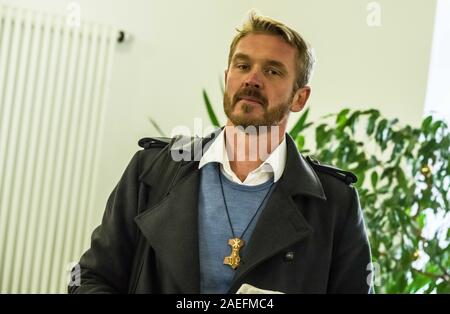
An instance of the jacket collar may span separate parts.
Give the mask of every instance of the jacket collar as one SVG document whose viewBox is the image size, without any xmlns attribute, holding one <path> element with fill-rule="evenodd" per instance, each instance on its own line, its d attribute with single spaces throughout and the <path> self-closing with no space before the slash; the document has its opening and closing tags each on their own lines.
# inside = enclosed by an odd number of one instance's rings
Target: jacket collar
<svg viewBox="0 0 450 314">
<path fill-rule="evenodd" d="M 198 167 L 199 159 L 183 162 L 172 189 L 164 199 L 135 218 L 136 223 L 162 262 L 171 272 L 177 283 L 179 291 L 183 293 L 200 293 L 199 253 L 198 240 L 198 199 L 200 174 Z M 246 274 L 265 260 L 307 237 L 313 231 L 302 214 L 303 206 L 309 206 L 309 201 L 299 206 L 294 201 L 293 197 L 300 194 L 322 200 L 326 199 L 321 183 L 314 171 L 298 152 L 294 142 L 291 137 L 287 134 L 287 158 L 285 171 L 276 186 L 259 218 L 251 238 L 242 256 L 245 263 L 238 268 L 229 292 L 235 292 L 239 287 Z M 141 177 L 142 181 L 156 188 L 158 178 L 151 178 L 147 171 L 147 175 Z M 205 145 L 208 140 L 201 140 L 201 145 Z M 195 143 L 186 146 L 192 149 Z"/>
<path fill-rule="evenodd" d="M 299 153 L 294 141 L 291 136 L 287 134 L 286 136 L 287 144 L 287 158 L 285 170 L 281 179 L 284 187 L 287 193 L 293 196 L 300 194 L 315 197 L 326 201 L 326 197 L 321 182 L 313 169 L 300 153 Z"/>
</svg>

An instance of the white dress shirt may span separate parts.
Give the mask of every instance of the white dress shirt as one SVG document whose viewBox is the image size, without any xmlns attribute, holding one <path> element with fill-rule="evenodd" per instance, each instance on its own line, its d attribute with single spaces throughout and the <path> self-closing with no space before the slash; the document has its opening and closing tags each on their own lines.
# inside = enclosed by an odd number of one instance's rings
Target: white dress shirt
<svg viewBox="0 0 450 314">
<path fill-rule="evenodd" d="M 232 181 L 239 184 L 253 186 L 261 184 L 273 178 L 274 183 L 278 181 L 282 175 L 286 164 L 287 152 L 285 135 L 282 141 L 261 165 L 257 168 L 250 172 L 243 182 L 241 181 L 231 169 L 228 156 L 225 145 L 225 127 L 206 151 L 200 160 L 198 168 L 201 169 L 206 164 L 212 162 L 216 162 L 220 163 L 220 167 L 222 174 Z"/>
</svg>

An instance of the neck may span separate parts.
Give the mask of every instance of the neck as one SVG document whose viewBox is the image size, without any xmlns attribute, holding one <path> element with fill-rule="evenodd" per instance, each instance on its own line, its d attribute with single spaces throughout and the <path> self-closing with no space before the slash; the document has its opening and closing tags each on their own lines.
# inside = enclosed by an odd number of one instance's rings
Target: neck
<svg viewBox="0 0 450 314">
<path fill-rule="evenodd" d="M 242 182 L 244 181 L 250 172 L 259 167 L 278 146 L 282 141 L 285 135 L 285 126 L 268 127 L 258 132 L 250 131 L 237 128 L 228 122 L 225 128 L 225 144 L 230 164 L 231 169 Z"/>
</svg>

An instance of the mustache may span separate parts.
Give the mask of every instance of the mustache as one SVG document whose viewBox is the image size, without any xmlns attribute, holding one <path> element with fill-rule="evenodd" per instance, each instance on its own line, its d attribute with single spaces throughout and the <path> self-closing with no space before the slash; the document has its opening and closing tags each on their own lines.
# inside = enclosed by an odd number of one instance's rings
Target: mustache
<svg viewBox="0 0 450 314">
<path fill-rule="evenodd" d="M 267 99 L 260 91 L 260 90 L 254 87 L 249 86 L 242 89 L 234 95 L 233 100 L 233 105 L 234 105 L 240 100 L 245 97 L 249 97 L 254 99 L 259 102 L 264 106 L 262 107 L 267 107 Z"/>
</svg>

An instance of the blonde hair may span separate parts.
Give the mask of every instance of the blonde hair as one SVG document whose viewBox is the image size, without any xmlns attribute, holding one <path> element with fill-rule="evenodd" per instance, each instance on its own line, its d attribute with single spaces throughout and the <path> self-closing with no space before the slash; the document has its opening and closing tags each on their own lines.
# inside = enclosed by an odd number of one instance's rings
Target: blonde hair
<svg viewBox="0 0 450 314">
<path fill-rule="evenodd" d="M 230 48 L 228 60 L 228 67 L 229 67 L 238 42 L 247 35 L 252 33 L 273 35 L 282 37 L 285 41 L 297 50 L 297 58 L 296 62 L 297 68 L 297 77 L 294 88 L 295 90 L 308 84 L 310 80 L 315 60 L 312 50 L 305 40 L 301 36 L 300 34 L 286 25 L 280 22 L 265 16 L 259 15 L 253 10 L 249 14 L 249 18 L 244 23 L 241 29 L 235 29 L 239 32 L 233 39 Z"/>
</svg>

